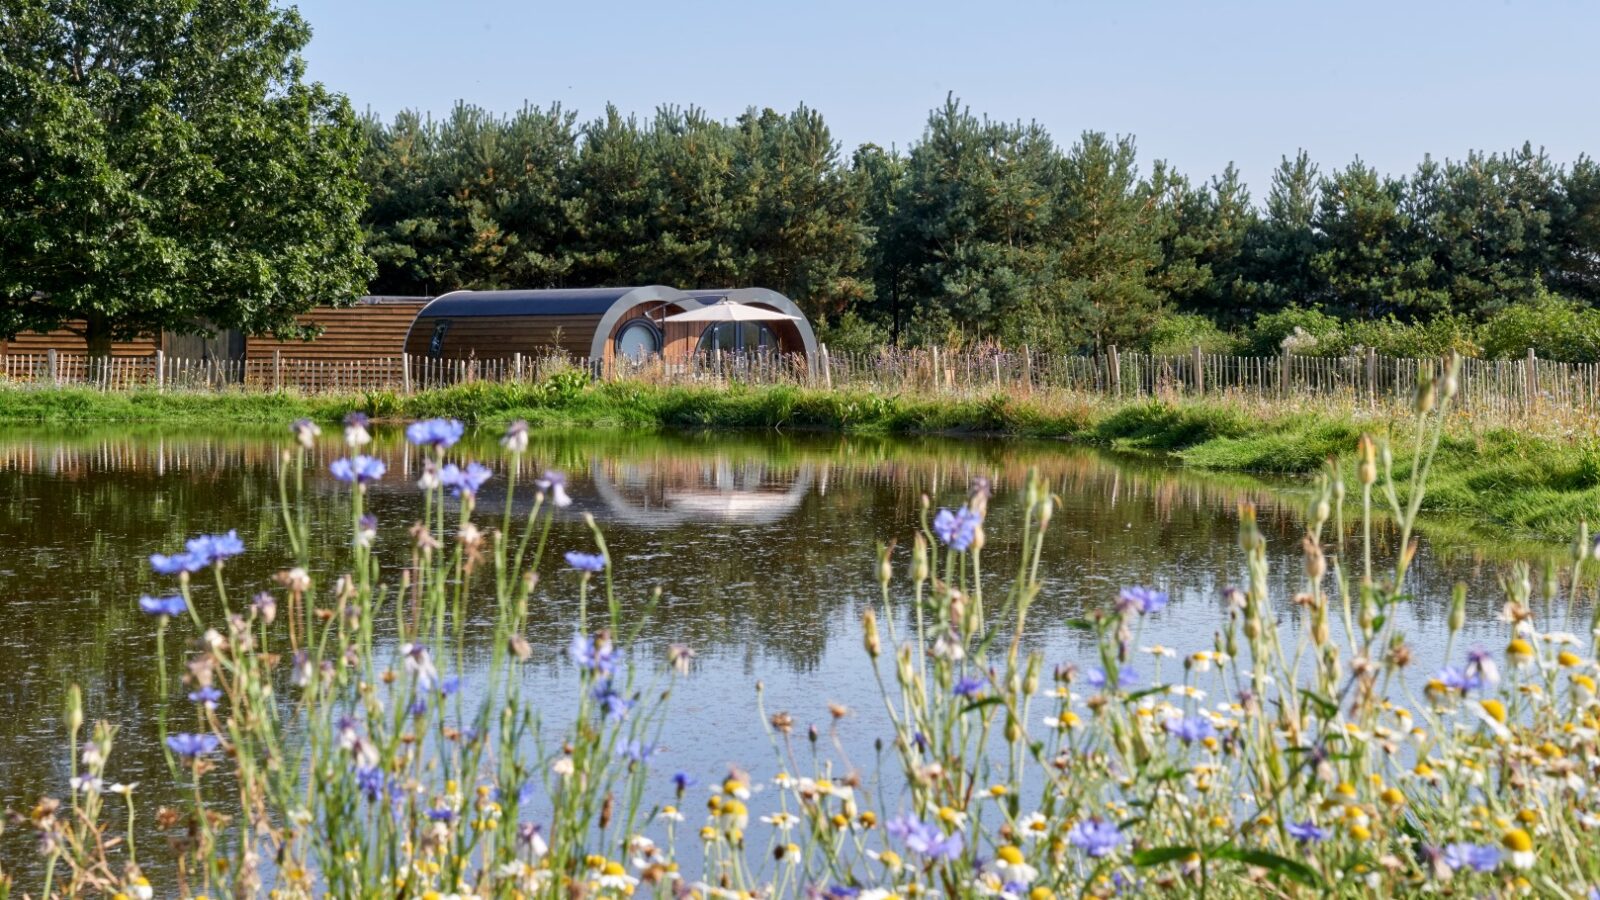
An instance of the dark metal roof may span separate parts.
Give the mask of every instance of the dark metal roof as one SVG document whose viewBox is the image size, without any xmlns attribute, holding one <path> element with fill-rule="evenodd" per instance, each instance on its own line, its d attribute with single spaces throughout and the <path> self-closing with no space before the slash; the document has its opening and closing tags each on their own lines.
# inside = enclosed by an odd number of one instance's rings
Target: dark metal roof
<svg viewBox="0 0 1600 900">
<path fill-rule="evenodd" d="M 604 315 L 620 298 L 640 288 L 638 287 L 605 288 L 479 291 L 458 291 L 440 296 L 421 311 L 418 317 L 451 317 L 541 315 Z"/>
</svg>

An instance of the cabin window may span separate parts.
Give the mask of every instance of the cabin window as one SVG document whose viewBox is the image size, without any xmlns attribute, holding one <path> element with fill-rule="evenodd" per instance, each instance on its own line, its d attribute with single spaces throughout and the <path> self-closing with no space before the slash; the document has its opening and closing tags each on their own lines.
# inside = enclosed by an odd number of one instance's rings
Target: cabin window
<svg viewBox="0 0 1600 900">
<path fill-rule="evenodd" d="M 660 330 L 651 322 L 645 319 L 635 319 L 626 323 L 619 329 L 615 342 L 615 348 L 617 355 L 637 360 L 659 353 L 662 348 L 662 338 Z"/>
<path fill-rule="evenodd" d="M 765 324 L 753 322 L 725 322 L 709 326 L 702 334 L 696 351 L 702 353 L 771 351 L 779 348 L 775 333 Z"/>
<path fill-rule="evenodd" d="M 435 358 L 442 357 L 445 337 L 451 325 L 451 319 L 442 319 L 436 324 L 430 340 L 428 352 L 430 357 Z"/>
</svg>

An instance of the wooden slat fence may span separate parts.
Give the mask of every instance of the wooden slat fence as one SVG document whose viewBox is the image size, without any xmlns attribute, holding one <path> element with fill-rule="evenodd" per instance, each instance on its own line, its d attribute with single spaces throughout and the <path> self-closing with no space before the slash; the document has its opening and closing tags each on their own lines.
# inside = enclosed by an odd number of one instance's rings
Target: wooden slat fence
<svg viewBox="0 0 1600 900">
<path fill-rule="evenodd" d="M 1384 357 L 1371 353 L 1342 357 L 1281 356 L 1247 357 L 1194 352 L 1160 356 L 1110 349 L 1098 354 L 1046 354 L 1020 350 L 885 349 L 863 353 L 830 353 L 825 347 L 817 354 L 700 354 L 684 360 L 612 360 L 599 363 L 567 356 L 530 354 L 488 359 L 438 359 L 404 356 L 346 359 L 292 357 L 278 350 L 240 360 L 169 358 L 162 353 L 104 358 L 57 352 L 0 354 L 0 385 L 33 387 L 86 386 L 106 390 L 289 390 L 312 393 L 388 390 L 406 392 L 477 382 L 499 383 L 540 382 L 556 371 L 578 369 L 595 377 L 672 384 L 790 384 L 883 391 L 930 391 L 966 396 L 1005 392 L 1062 391 L 1125 397 L 1227 396 L 1270 397 L 1309 396 L 1373 404 L 1411 397 L 1423 372 L 1438 369 L 1439 360 Z M 1501 414 L 1520 414 L 1540 409 L 1600 411 L 1600 364 L 1541 361 L 1531 355 L 1515 360 L 1464 360 L 1458 401 L 1466 408 Z"/>
</svg>

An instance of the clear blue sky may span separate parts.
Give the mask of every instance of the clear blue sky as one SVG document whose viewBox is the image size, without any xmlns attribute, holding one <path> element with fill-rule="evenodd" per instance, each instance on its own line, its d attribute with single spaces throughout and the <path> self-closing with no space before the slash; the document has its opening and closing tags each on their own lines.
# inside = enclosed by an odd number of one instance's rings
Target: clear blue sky
<svg viewBox="0 0 1600 900">
<path fill-rule="evenodd" d="M 904 146 L 920 135 L 929 110 L 952 91 L 976 111 L 1001 119 L 1037 119 L 1064 145 L 1086 128 L 1137 136 L 1143 170 L 1159 156 L 1197 179 L 1237 162 L 1259 201 L 1278 157 L 1304 146 L 1327 172 L 1359 155 L 1385 172 L 1408 172 L 1425 153 L 1458 158 L 1471 149 L 1506 149 L 1529 139 L 1562 162 L 1599 150 L 1600 4 L 1567 0 L 1544 2 L 1367 2 L 1019 2 L 819 2 L 594 0 L 554 3 L 532 0 L 302 0 L 297 4 L 316 32 L 306 53 L 310 76 L 348 94 L 355 106 L 387 117 L 406 107 L 441 114 L 461 98 L 500 112 L 557 100 L 587 120 L 611 103 L 645 115 L 661 104 L 698 105 L 717 118 L 733 118 L 750 105 L 788 111 L 801 102 L 821 110 L 846 151 L 865 141 Z"/>
</svg>

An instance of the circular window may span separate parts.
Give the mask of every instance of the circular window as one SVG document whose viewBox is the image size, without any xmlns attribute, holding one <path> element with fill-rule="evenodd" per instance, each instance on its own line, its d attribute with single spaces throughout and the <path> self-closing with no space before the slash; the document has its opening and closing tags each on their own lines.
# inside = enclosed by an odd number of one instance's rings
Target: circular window
<svg viewBox="0 0 1600 900">
<path fill-rule="evenodd" d="M 637 360 L 659 353 L 662 348 L 661 332 L 653 323 L 645 319 L 635 319 L 626 323 L 619 329 L 615 342 L 615 347 L 617 355 Z"/>
</svg>

